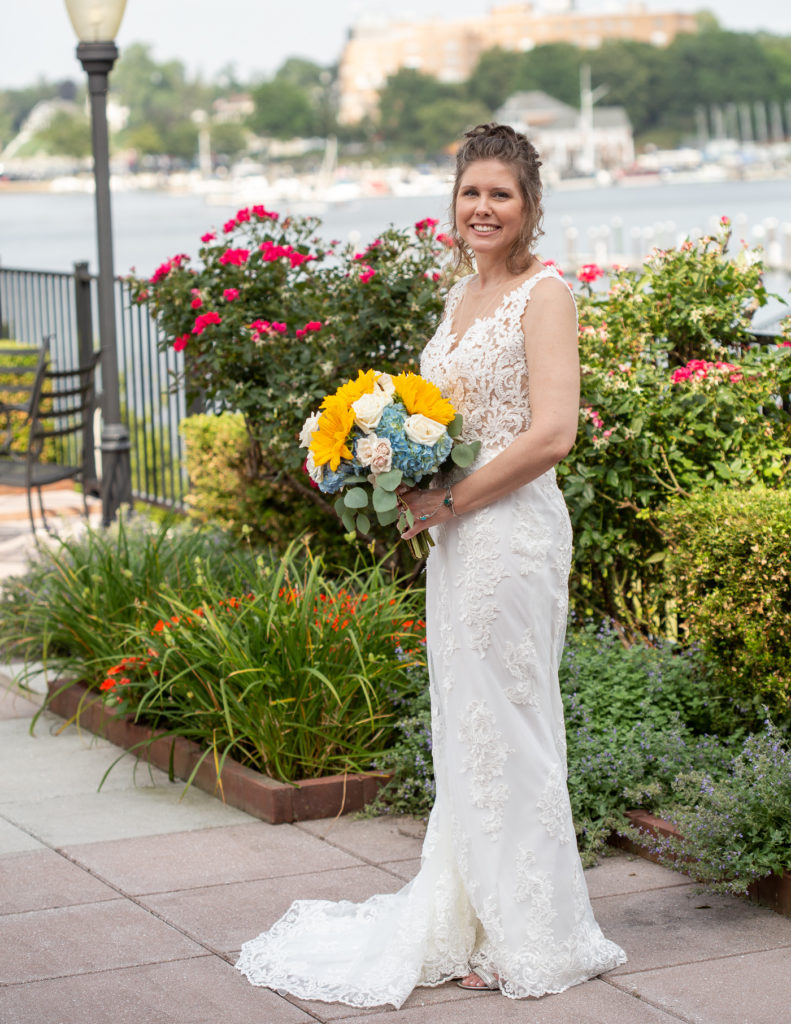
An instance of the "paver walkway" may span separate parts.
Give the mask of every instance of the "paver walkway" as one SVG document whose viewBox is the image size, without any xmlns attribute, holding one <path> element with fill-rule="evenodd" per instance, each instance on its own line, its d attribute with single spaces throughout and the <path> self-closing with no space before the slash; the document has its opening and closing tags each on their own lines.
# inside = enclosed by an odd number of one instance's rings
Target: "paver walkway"
<svg viewBox="0 0 791 1024">
<path fill-rule="evenodd" d="M 31 737 L 29 728 L 37 704 L 8 689 L 12 666 L 0 680 L 0 1024 L 306 1024 L 317 1021 L 338 1024 L 364 1017 L 368 1024 L 696 1024 L 787 1024 L 791 1019 L 791 920 L 740 900 L 701 895 L 686 878 L 640 859 L 617 853 L 586 873 L 595 913 L 606 934 L 627 949 L 629 964 L 562 994 L 515 1003 L 496 993 L 466 993 L 452 984 L 415 991 L 402 1009 L 355 1010 L 338 1004 L 308 1003 L 251 986 L 232 968 L 241 943 L 272 923 L 295 898 L 363 899 L 375 892 L 396 891 L 417 869 L 423 826 L 410 818 L 342 819 L 272 826 L 226 806 L 207 794 L 170 783 L 162 772 L 137 766 L 125 755 L 97 793 L 99 781 L 121 751 L 45 712 Z"/>
</svg>

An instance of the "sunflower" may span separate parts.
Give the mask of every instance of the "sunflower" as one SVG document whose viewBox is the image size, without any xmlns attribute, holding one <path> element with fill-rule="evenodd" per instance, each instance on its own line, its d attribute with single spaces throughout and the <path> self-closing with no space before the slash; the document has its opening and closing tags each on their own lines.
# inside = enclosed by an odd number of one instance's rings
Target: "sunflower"
<svg viewBox="0 0 791 1024">
<path fill-rule="evenodd" d="M 403 373 L 393 378 L 396 393 L 401 400 L 410 415 L 421 414 L 445 426 L 452 422 L 456 415 L 455 410 L 449 401 L 443 398 L 439 389 L 434 384 L 422 377 L 413 373 Z"/>
<path fill-rule="evenodd" d="M 334 396 L 328 396 L 322 404 L 323 411 L 319 419 L 317 431 L 313 432 L 310 447 L 316 466 L 330 464 L 330 470 L 337 470 L 342 457 L 353 459 L 353 454 L 346 443 L 354 423 L 354 411 L 347 406 L 345 401 Z"/>
<path fill-rule="evenodd" d="M 348 381 L 337 389 L 334 395 L 326 397 L 320 408 L 326 408 L 328 403 L 340 398 L 348 408 L 363 395 L 373 392 L 378 374 L 374 369 L 366 371 L 359 370 L 357 379 Z"/>
</svg>

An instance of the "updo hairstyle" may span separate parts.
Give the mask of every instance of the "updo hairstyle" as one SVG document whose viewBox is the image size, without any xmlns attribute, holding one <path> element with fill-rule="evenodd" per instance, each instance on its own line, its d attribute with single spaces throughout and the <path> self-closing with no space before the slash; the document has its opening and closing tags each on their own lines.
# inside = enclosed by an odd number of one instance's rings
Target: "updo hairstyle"
<svg viewBox="0 0 791 1024">
<path fill-rule="evenodd" d="M 455 218 L 456 203 L 462 175 L 473 162 L 484 160 L 497 160 L 509 166 L 517 181 L 524 204 L 522 229 L 507 255 L 506 266 L 510 273 L 519 274 L 528 268 L 533 259 L 532 248 L 543 233 L 541 226 L 543 211 L 541 203 L 542 187 L 539 172 L 541 164 L 537 151 L 527 137 L 507 125 L 490 123 L 479 125 L 466 132 L 465 141 L 457 151 L 455 176 L 450 214 L 451 234 L 455 244 L 456 257 L 454 271 L 473 269 L 473 253 L 462 239 L 458 231 Z"/>
</svg>

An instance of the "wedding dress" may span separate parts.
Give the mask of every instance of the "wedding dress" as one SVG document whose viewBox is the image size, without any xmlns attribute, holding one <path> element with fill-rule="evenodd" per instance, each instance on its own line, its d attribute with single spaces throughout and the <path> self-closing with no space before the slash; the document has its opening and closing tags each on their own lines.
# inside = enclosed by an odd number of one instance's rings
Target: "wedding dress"
<svg viewBox="0 0 791 1024">
<path fill-rule="evenodd" d="M 567 789 L 564 721 L 557 675 L 564 642 L 572 538 L 568 512 L 551 470 L 486 508 L 448 521 L 431 532 L 436 542 L 427 563 L 427 641 L 432 707 L 432 729 L 437 798 L 429 819 L 418 875 L 397 893 L 374 896 L 362 903 L 297 900 L 271 929 L 243 946 L 237 966 L 251 982 L 302 997 L 366 1007 L 389 1003 L 398 1008 L 416 986 L 436 986 L 480 966 L 498 975 L 503 994 L 516 999 L 559 992 L 625 962 L 624 951 L 603 936 L 593 916 L 577 850 Z M 474 469 L 487 462 L 530 426 L 528 383 L 521 318 L 534 285 L 557 272 L 547 267 L 509 292 L 493 316 L 479 319 L 459 339 L 453 332 L 453 316 L 469 277 L 450 290 L 443 320 L 424 351 L 420 367 L 464 417 L 464 439 L 483 441 Z"/>
</svg>

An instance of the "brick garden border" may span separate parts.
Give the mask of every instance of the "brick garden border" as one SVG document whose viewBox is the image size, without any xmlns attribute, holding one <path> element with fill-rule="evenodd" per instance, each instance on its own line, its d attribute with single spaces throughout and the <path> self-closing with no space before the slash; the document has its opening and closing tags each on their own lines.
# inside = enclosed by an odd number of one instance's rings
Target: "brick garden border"
<svg viewBox="0 0 791 1024">
<path fill-rule="evenodd" d="M 291 784 L 278 782 L 227 757 L 218 780 L 213 757 L 204 757 L 191 784 L 220 798 L 226 803 L 272 824 L 332 817 L 360 810 L 373 799 L 390 776 L 384 773 L 342 774 L 307 780 Z M 47 708 L 82 728 L 126 749 L 134 748 L 135 756 L 185 781 L 190 777 L 203 752 L 197 744 L 185 738 L 162 735 L 158 731 L 134 722 L 130 716 L 117 714 L 105 706 L 99 693 L 79 683 L 66 686 L 50 683 Z"/>
<path fill-rule="evenodd" d="M 747 895 L 751 902 L 766 906 L 786 916 L 791 917 L 791 873 L 786 871 L 781 875 L 773 875 L 757 881 L 749 887 Z M 634 827 L 656 838 L 680 834 L 677 828 L 671 823 L 643 810 L 626 811 L 626 816 Z M 614 845 L 654 862 L 658 862 L 658 858 L 649 848 L 638 845 L 629 839 L 616 836 L 613 841 Z"/>
</svg>

